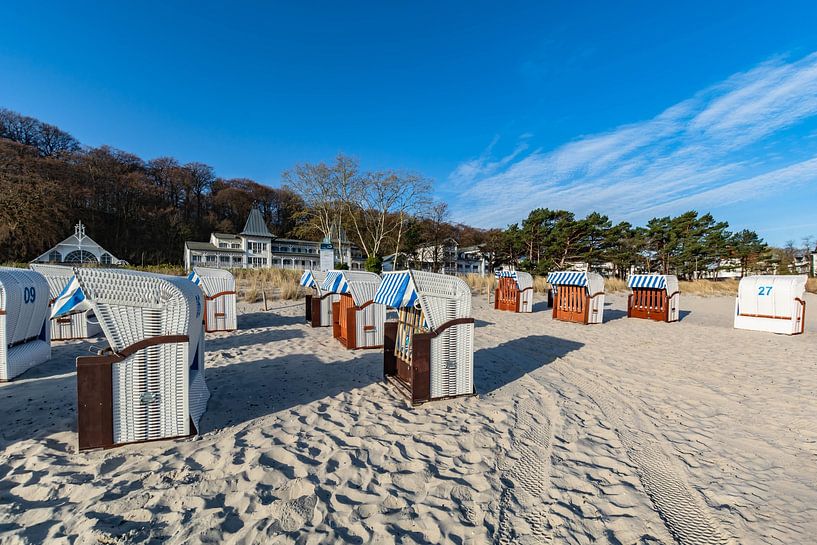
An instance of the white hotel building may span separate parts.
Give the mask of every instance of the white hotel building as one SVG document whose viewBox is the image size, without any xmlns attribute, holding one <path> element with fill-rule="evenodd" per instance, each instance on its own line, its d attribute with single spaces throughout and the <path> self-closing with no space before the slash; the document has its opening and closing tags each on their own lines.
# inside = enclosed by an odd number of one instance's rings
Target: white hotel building
<svg viewBox="0 0 817 545">
<path fill-rule="evenodd" d="M 212 233 L 209 242 L 199 242 L 189 241 L 185 243 L 184 254 L 185 269 L 189 271 L 194 266 L 203 266 L 220 268 L 279 268 L 300 270 L 320 268 L 320 242 L 278 238 L 274 237 L 267 227 L 259 210 L 253 207 L 241 233 L 237 234 Z M 357 248 L 348 243 L 343 243 L 342 248 L 336 257 L 337 261 L 343 260 L 354 270 L 362 269 L 365 258 Z"/>
</svg>

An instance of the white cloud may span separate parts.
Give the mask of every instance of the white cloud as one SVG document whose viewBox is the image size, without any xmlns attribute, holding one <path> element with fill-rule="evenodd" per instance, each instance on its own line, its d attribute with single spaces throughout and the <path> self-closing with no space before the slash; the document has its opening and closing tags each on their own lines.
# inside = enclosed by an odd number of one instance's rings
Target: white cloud
<svg viewBox="0 0 817 545">
<path fill-rule="evenodd" d="M 770 187 L 780 188 L 817 181 L 817 156 L 803 156 L 802 150 L 794 150 L 788 163 L 781 161 L 780 153 L 767 149 L 770 137 L 817 114 L 817 52 L 792 63 L 777 58 L 737 75 L 665 110 L 653 119 L 619 127 L 607 133 L 585 136 L 552 150 L 528 149 L 530 135 L 526 135 L 511 153 L 498 159 L 492 157 L 497 137 L 479 158 L 461 163 L 448 178 L 458 196 L 451 204 L 457 220 L 483 226 L 501 226 L 522 220 L 533 207 L 565 207 L 582 215 L 595 209 L 616 219 L 643 220 L 654 215 L 674 213 L 694 207 L 708 207 L 749 200 Z"/>
</svg>

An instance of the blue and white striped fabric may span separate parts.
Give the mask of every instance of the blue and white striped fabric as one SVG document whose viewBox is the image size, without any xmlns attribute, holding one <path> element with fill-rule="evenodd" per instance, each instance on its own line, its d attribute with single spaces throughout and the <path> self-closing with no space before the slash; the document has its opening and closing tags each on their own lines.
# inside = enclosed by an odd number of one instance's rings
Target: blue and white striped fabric
<svg viewBox="0 0 817 545">
<path fill-rule="evenodd" d="M 201 285 L 201 279 L 195 271 L 191 271 L 187 277 L 187 279 L 197 285 Z"/>
<path fill-rule="evenodd" d="M 586 287 L 588 282 L 586 273 L 582 272 L 553 272 L 548 275 L 548 283 L 552 285 L 561 285 L 582 286 Z"/>
<path fill-rule="evenodd" d="M 302 275 L 300 281 L 300 285 L 303 287 L 316 287 L 316 282 L 312 271 L 306 270 Z"/>
<path fill-rule="evenodd" d="M 52 306 L 51 319 L 75 313 L 84 312 L 92 308 L 90 303 L 87 299 L 76 277 L 74 275 L 65 287 L 55 300 Z"/>
<path fill-rule="evenodd" d="M 344 294 L 349 293 L 349 286 L 344 276 L 342 271 L 329 271 L 321 287 L 322 291 L 330 293 Z"/>
<path fill-rule="evenodd" d="M 373 299 L 375 303 L 383 304 L 391 308 L 400 308 L 413 307 L 418 299 L 413 282 L 408 271 L 396 273 L 385 273 L 383 279 L 378 288 Z"/>
<path fill-rule="evenodd" d="M 505 277 L 517 279 L 517 275 L 516 271 L 497 271 L 496 270 L 495 275 L 497 278 L 501 278 Z"/>
<path fill-rule="evenodd" d="M 628 277 L 628 288 L 634 288 L 667 289 L 666 277 L 664 275 L 652 274 L 644 274 L 642 275 L 632 275 Z"/>
</svg>

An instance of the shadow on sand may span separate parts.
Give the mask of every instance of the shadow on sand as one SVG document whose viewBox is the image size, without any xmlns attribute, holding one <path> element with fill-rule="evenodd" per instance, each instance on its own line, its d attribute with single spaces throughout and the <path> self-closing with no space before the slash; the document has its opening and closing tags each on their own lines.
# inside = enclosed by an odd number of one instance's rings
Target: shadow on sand
<svg viewBox="0 0 817 545">
<path fill-rule="evenodd" d="M 607 323 L 627 317 L 627 313 L 626 311 L 611 309 L 604 309 L 603 323 Z"/>
<path fill-rule="evenodd" d="M 292 354 L 280 357 L 209 368 L 207 372 L 207 382 L 211 395 L 206 412 L 201 421 L 202 433 L 242 422 L 382 381 L 383 356 L 381 349 L 357 353 L 353 359 L 325 363 L 312 354 Z"/>
<path fill-rule="evenodd" d="M 534 335 L 512 340 L 495 347 L 482 349 L 475 352 L 474 359 L 474 382 L 478 393 L 482 395 L 488 394 L 520 378 L 525 374 L 547 365 L 571 352 L 581 348 L 584 344 L 577 342 L 545 335 Z"/>
</svg>

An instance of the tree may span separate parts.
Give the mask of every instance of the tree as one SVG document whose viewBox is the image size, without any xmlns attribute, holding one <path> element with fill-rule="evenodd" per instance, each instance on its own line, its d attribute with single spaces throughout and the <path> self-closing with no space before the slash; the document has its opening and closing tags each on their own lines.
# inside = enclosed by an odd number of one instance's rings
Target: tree
<svg viewBox="0 0 817 545">
<path fill-rule="evenodd" d="M 731 235 L 728 240 L 729 256 L 738 260 L 741 268 L 741 277 L 743 277 L 750 268 L 757 263 L 766 252 L 768 248 L 767 244 L 760 238 L 756 232 L 744 229 Z"/>
<path fill-rule="evenodd" d="M 352 230 L 360 247 L 368 257 L 383 255 L 383 246 L 389 237 L 396 235 L 395 254 L 399 251 L 400 241 L 408 212 L 417 210 L 427 201 L 430 190 L 430 183 L 422 177 L 415 175 L 401 175 L 393 171 L 370 172 L 352 180 L 345 198 Z"/>
</svg>

